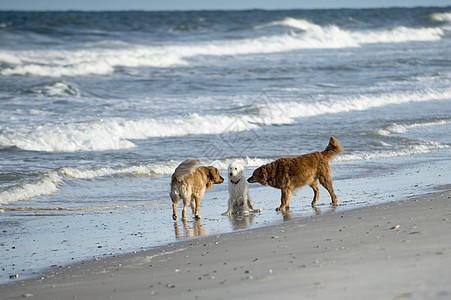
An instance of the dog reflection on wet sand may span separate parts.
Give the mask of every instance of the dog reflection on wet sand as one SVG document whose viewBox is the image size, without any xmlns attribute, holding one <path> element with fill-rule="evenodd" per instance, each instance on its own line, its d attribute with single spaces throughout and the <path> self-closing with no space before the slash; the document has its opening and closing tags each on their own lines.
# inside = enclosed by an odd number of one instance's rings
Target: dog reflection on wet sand
<svg viewBox="0 0 451 300">
<path fill-rule="evenodd" d="M 177 238 L 181 238 L 186 237 L 186 238 L 203 236 L 207 234 L 204 228 L 199 219 L 195 219 L 193 222 L 189 222 L 189 224 L 186 220 L 182 220 L 183 225 L 183 229 L 181 230 L 179 226 L 178 222 L 174 222 L 174 229 L 176 237 Z"/>
<path fill-rule="evenodd" d="M 249 229 L 255 222 L 255 214 L 244 215 L 240 214 L 232 214 L 228 216 L 233 229 L 234 230 L 238 230 Z"/>
</svg>

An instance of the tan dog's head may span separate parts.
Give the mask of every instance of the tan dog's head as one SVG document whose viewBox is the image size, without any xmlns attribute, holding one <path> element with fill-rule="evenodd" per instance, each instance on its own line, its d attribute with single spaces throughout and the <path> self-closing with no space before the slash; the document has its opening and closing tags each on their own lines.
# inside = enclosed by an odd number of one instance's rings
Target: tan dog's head
<svg viewBox="0 0 451 300">
<path fill-rule="evenodd" d="M 267 181 L 267 174 L 266 165 L 264 165 L 254 170 L 253 175 L 249 178 L 246 180 L 250 183 L 259 183 L 263 185 L 266 185 Z"/>
<path fill-rule="evenodd" d="M 207 189 L 211 189 L 213 185 L 214 184 L 218 184 L 223 183 L 224 179 L 221 177 L 218 169 L 212 166 L 209 166 L 208 169 L 208 173 L 207 177 L 208 177 L 207 185 Z"/>
</svg>

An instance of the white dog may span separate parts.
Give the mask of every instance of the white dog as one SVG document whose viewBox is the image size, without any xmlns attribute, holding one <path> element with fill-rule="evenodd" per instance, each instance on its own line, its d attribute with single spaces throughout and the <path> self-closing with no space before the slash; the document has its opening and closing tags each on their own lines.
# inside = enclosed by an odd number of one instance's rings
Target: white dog
<svg viewBox="0 0 451 300">
<path fill-rule="evenodd" d="M 228 170 L 228 189 L 229 193 L 228 210 L 222 215 L 229 215 L 233 214 L 240 213 L 247 215 L 251 212 L 262 212 L 258 209 L 254 209 L 254 205 L 252 200 L 249 194 L 247 182 L 243 172 L 244 168 L 240 163 L 234 162 L 229 165 Z"/>
</svg>

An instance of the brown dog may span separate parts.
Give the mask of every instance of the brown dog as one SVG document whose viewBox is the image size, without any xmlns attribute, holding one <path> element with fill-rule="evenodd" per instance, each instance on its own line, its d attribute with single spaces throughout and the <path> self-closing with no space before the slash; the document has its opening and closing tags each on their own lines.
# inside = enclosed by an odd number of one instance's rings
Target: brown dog
<svg viewBox="0 0 451 300">
<path fill-rule="evenodd" d="M 315 152 L 299 156 L 295 158 L 283 157 L 271 163 L 262 166 L 254 170 L 253 174 L 248 180 L 249 183 L 257 182 L 263 185 L 268 185 L 281 190 L 281 205 L 275 210 L 280 211 L 289 208 L 289 204 L 292 192 L 297 189 L 305 185 L 309 185 L 314 190 L 314 197 L 312 202 L 312 206 L 316 203 L 319 197 L 318 181 L 326 188 L 330 195 L 332 200 L 332 205 L 337 205 L 337 200 L 332 185 L 331 172 L 329 164 L 329 160 L 336 155 L 341 153 L 343 149 L 335 138 L 331 137 L 328 145 L 324 151 L 320 152 Z"/>
<path fill-rule="evenodd" d="M 199 209 L 201 200 L 204 194 L 206 189 L 210 189 L 214 184 L 221 184 L 224 180 L 220 175 L 218 169 L 212 166 L 206 167 L 205 166 L 197 167 L 200 161 L 196 159 L 187 159 L 178 166 L 172 176 L 170 196 L 173 203 L 173 219 L 177 221 L 177 206 L 180 198 L 183 198 L 184 206 L 182 213 L 182 220 L 186 220 L 186 211 L 188 204 L 191 204 L 192 211 L 196 219 L 200 219 Z"/>
</svg>

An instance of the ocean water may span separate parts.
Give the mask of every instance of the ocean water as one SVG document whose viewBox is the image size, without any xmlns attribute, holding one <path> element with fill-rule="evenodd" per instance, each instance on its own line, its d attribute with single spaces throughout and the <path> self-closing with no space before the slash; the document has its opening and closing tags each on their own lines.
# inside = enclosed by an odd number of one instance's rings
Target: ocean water
<svg viewBox="0 0 451 300">
<path fill-rule="evenodd" d="M 0 12 L 0 283 L 10 282 L 9 276 L 16 274 L 21 278 L 39 275 L 42 270 L 78 261 L 138 251 L 189 238 L 275 224 L 288 219 L 398 200 L 428 192 L 434 187 L 451 182 L 451 7 L 420 8 L 248 11 L 110 12 Z M 241 161 L 248 177 L 256 167 L 282 156 L 293 156 L 324 149 L 333 134 L 346 150 L 332 164 L 334 184 L 339 204 L 337 208 L 330 207 L 328 194 L 323 188 L 316 209 L 310 207 L 312 193 L 308 186 L 293 195 L 290 213 L 274 212 L 280 201 L 278 190 L 253 184 L 249 186 L 256 205 L 263 213 L 247 217 L 225 217 L 220 214 L 227 209 L 227 184 L 216 185 L 203 197 L 200 221 L 194 221 L 188 211 L 188 222 L 173 222 L 169 194 L 170 176 L 178 164 L 186 158 L 199 158 L 203 164 L 217 166 L 225 179 L 228 163 Z"/>
</svg>

